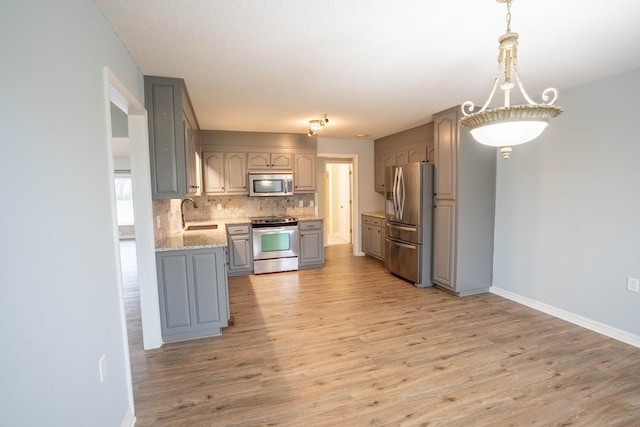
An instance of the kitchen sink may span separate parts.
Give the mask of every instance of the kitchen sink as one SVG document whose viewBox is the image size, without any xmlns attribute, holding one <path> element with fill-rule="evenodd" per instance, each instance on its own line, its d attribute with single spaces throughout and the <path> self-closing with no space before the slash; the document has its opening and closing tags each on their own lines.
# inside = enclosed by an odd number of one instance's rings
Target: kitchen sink
<svg viewBox="0 0 640 427">
<path fill-rule="evenodd" d="M 185 231 L 209 230 L 214 230 L 218 228 L 218 224 L 199 224 L 195 225 L 187 225 L 184 230 Z"/>
</svg>

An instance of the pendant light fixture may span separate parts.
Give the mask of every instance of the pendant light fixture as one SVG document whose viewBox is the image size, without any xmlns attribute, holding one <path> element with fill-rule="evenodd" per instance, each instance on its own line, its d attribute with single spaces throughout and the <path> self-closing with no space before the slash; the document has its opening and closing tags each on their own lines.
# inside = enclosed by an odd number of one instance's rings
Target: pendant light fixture
<svg viewBox="0 0 640 427">
<path fill-rule="evenodd" d="M 529 96 L 525 90 L 519 74 L 517 62 L 518 33 L 511 32 L 511 6 L 512 0 L 496 0 L 500 3 L 506 3 L 507 9 L 507 32 L 499 38 L 498 70 L 488 99 L 479 111 L 475 111 L 475 104 L 470 101 L 463 102 L 462 111 L 464 116 L 460 121 L 461 125 L 469 128 L 472 135 L 479 143 L 500 148 L 500 152 L 505 159 L 509 157 L 513 146 L 532 141 L 542 133 L 549 123 L 550 119 L 560 114 L 563 110 L 555 104 L 558 98 L 558 90 L 554 88 L 546 88 L 541 95 L 542 103 L 536 103 Z M 504 107 L 488 108 L 502 77 L 502 83 L 500 87 L 504 92 Z M 511 90 L 517 85 L 528 104 L 521 105 L 511 105 Z"/>
</svg>

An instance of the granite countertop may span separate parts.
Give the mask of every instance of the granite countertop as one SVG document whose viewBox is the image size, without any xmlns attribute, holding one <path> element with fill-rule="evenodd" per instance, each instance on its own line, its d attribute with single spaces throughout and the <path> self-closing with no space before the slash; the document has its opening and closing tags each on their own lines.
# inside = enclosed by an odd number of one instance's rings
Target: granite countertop
<svg viewBox="0 0 640 427">
<path fill-rule="evenodd" d="M 217 225 L 216 229 L 196 230 L 184 231 L 170 235 L 161 241 L 156 248 L 156 252 L 163 251 L 212 248 L 221 247 L 227 247 L 226 225 L 237 224 L 250 224 L 251 220 L 248 218 L 227 218 L 204 221 L 188 221 L 187 226 Z M 322 216 L 306 216 L 297 218 L 301 221 L 310 220 L 322 220 Z"/>
<path fill-rule="evenodd" d="M 185 231 L 168 236 L 159 243 L 156 248 L 157 252 L 162 251 L 211 248 L 222 247 L 227 247 L 226 224 L 247 224 L 251 221 L 247 218 L 230 218 L 228 219 L 219 219 L 207 221 L 188 221 L 186 226 L 193 225 L 207 225 L 214 224 L 218 227 L 216 229 L 196 230 Z"/>
<path fill-rule="evenodd" d="M 379 218 L 384 220 L 386 217 L 384 212 L 362 212 L 361 215 L 366 215 Z"/>
</svg>

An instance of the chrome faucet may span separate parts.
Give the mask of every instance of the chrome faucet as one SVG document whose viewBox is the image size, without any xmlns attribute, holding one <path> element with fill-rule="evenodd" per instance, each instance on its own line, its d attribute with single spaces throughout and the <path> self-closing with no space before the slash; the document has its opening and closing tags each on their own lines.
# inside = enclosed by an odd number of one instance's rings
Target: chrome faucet
<svg viewBox="0 0 640 427">
<path fill-rule="evenodd" d="M 187 201 L 189 201 L 192 203 L 194 208 L 198 208 L 198 206 L 195 201 L 191 198 L 186 198 L 182 200 L 180 206 L 181 214 L 182 228 L 184 229 L 186 224 L 185 223 L 184 207 L 184 203 Z"/>
</svg>

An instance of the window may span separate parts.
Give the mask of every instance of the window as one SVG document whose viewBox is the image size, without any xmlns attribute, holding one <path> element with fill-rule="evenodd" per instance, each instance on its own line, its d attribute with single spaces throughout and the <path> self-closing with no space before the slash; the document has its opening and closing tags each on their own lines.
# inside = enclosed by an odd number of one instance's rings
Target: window
<svg viewBox="0 0 640 427">
<path fill-rule="evenodd" d="M 132 182 L 130 173 L 116 172 L 115 177 L 115 194 L 116 198 L 117 220 L 118 226 L 134 225 L 133 203 L 132 196 Z"/>
</svg>

